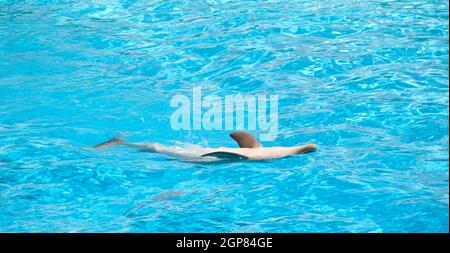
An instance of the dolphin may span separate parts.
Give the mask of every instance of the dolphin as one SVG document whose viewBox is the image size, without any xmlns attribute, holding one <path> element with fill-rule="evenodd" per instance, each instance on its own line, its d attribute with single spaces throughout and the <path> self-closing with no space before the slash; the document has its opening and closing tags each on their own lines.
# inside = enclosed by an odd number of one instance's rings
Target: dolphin
<svg viewBox="0 0 450 253">
<path fill-rule="evenodd" d="M 273 160 L 295 155 L 304 154 L 316 151 L 317 145 L 313 144 L 306 144 L 301 146 L 283 147 L 263 147 L 250 133 L 241 131 L 242 132 L 234 132 L 230 134 L 230 137 L 234 139 L 240 147 L 238 148 L 229 148 L 225 147 L 213 148 L 197 148 L 195 147 L 185 148 L 174 146 L 166 146 L 155 143 L 128 143 L 119 136 L 94 146 L 92 148 L 97 149 L 106 148 L 118 145 L 121 145 L 137 149 L 141 151 L 159 153 L 185 161 L 194 162 L 208 162 L 227 161 L 248 160 L 252 161 L 263 160 Z"/>
</svg>

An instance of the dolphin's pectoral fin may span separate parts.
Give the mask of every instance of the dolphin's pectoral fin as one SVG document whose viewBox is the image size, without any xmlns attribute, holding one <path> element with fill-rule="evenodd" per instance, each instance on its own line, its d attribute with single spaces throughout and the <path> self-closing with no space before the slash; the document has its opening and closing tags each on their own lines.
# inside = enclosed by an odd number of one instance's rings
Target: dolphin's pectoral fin
<svg viewBox="0 0 450 253">
<path fill-rule="evenodd" d="M 231 137 L 239 144 L 240 148 L 262 148 L 262 145 L 249 133 L 243 131 L 241 132 L 235 132 L 230 134 Z"/>
<path fill-rule="evenodd" d="M 213 152 L 202 155 L 202 157 L 205 157 L 210 156 L 219 158 L 224 159 L 236 159 L 241 160 L 239 159 L 246 160 L 248 159 L 248 157 L 235 153 L 229 152 L 219 151 L 217 152 Z"/>
</svg>

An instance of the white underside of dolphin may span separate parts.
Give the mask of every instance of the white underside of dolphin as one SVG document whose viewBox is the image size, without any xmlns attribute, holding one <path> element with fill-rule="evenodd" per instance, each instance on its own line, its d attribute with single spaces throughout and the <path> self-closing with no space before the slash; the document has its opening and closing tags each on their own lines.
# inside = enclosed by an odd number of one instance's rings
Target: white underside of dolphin
<svg viewBox="0 0 450 253">
<path fill-rule="evenodd" d="M 224 147 L 216 148 L 184 148 L 176 146 L 166 146 L 155 143 L 148 144 L 144 143 L 128 143 L 119 138 L 114 138 L 106 142 L 97 145 L 92 148 L 105 148 L 117 145 L 122 145 L 138 149 L 143 151 L 159 153 L 185 161 L 196 162 L 236 161 L 237 160 L 270 160 L 282 158 L 290 156 L 308 153 L 316 150 L 316 144 L 308 144 L 300 146 L 284 147 L 264 147 L 252 136 L 246 132 L 236 132 L 229 135 L 239 144 L 240 148 L 228 148 Z"/>
</svg>

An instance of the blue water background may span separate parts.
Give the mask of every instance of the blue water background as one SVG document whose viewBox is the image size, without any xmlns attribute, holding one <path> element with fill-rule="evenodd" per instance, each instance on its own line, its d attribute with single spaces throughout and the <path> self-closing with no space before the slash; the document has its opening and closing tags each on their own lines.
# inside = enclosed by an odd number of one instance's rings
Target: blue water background
<svg viewBox="0 0 450 253">
<path fill-rule="evenodd" d="M 449 85 L 449 48 L 448 1 L 419 0 L 401 1 L 310 1 L 0 1 L 0 232 L 397 232 L 448 232 L 449 226 Z M 129 141 L 156 142 L 167 145 L 237 146 L 227 135 L 231 131 L 173 131 L 170 126 L 170 99 L 177 94 L 191 94 L 193 86 L 201 86 L 204 95 L 279 95 L 279 134 L 277 140 L 263 145 L 299 145 L 310 141 L 320 146 L 315 153 L 264 163 L 243 163 L 200 165 L 171 160 L 159 154 L 142 153 L 123 148 L 94 151 L 82 148 L 105 140 L 120 132 L 129 131 Z"/>
</svg>

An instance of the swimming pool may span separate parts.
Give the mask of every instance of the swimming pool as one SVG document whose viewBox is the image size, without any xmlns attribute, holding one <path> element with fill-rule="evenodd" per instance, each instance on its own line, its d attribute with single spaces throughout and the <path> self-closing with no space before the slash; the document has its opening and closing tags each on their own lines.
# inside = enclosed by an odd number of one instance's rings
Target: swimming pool
<svg viewBox="0 0 450 253">
<path fill-rule="evenodd" d="M 364 232 L 449 232 L 449 169 L 448 2 L 427 0 L 398 1 L 250 1 L 110 1 L 8 1 L 0 1 L 0 232 Z M 83 149 L 127 130 L 130 141 L 155 142 L 167 145 L 235 146 L 227 131 L 175 131 L 170 128 L 170 98 L 177 94 L 189 94 L 194 86 L 201 86 L 203 94 L 223 96 L 230 94 L 277 94 L 279 98 L 278 139 L 263 145 L 298 145 L 309 142 L 318 144 L 318 152 L 265 163 L 233 163 L 206 165 L 181 162 L 157 154 L 136 152 L 122 147 L 95 151 Z"/>
</svg>

